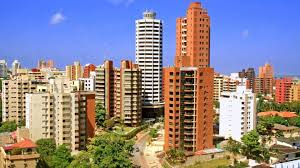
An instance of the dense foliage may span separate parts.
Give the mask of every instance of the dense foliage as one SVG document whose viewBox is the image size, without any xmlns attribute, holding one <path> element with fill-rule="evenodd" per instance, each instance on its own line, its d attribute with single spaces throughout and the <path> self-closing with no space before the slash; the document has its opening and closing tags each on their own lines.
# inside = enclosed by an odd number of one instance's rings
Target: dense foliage
<svg viewBox="0 0 300 168">
<path fill-rule="evenodd" d="M 154 138 L 158 137 L 158 130 L 154 128 L 151 128 L 150 131 L 149 135 L 153 138 Z"/>
<path fill-rule="evenodd" d="M 108 133 L 92 138 L 87 148 L 87 151 L 82 151 L 73 157 L 71 156 L 71 152 L 67 146 L 63 145 L 56 147 L 53 139 L 42 139 L 37 141 L 38 148 L 37 149 L 41 156 L 38 167 L 43 168 L 100 168 L 104 167 L 107 168 L 120 168 L 124 167 L 129 168 L 133 166 L 130 159 L 131 154 L 133 151 L 133 141 L 127 141 L 123 138 L 115 134 Z"/>
<path fill-rule="evenodd" d="M 89 146 L 88 147 L 88 152 L 90 153 L 95 165 L 100 168 L 105 167 L 109 168 L 128 167 L 132 167 L 132 164 L 130 158 L 131 154 L 133 151 L 133 146 L 134 142 L 132 141 L 126 141 L 121 137 L 117 135 L 113 134 L 104 134 L 104 135 L 93 138 Z"/>
<path fill-rule="evenodd" d="M 1 123 L 0 129 L 0 133 L 7 132 L 12 132 L 16 130 L 17 129 L 17 125 L 15 121 L 8 121 Z"/>
<path fill-rule="evenodd" d="M 264 142 L 260 141 L 260 137 L 259 133 L 255 130 L 253 130 L 245 134 L 241 139 L 242 143 L 239 142 L 232 139 L 229 139 L 229 140 L 225 148 L 227 150 L 235 155 L 239 154 L 243 155 L 247 157 L 247 159 L 252 159 L 257 161 L 260 162 L 268 163 L 270 158 L 270 154 L 269 150 L 270 149 L 265 146 Z"/>
<path fill-rule="evenodd" d="M 297 112 L 295 113 L 300 114 L 300 102 L 290 102 L 279 104 L 274 101 L 269 101 L 265 100 L 262 96 L 259 95 L 258 97 L 257 108 L 257 112 L 274 111 L 286 111 Z"/>
<path fill-rule="evenodd" d="M 178 150 L 173 148 L 169 150 L 166 153 L 166 158 L 169 162 L 173 164 L 185 162 L 186 158 L 185 154 L 182 150 Z"/>
<path fill-rule="evenodd" d="M 106 118 L 106 112 L 104 108 L 101 104 L 97 103 L 99 104 L 96 104 L 95 115 L 96 123 L 98 127 L 103 127 L 104 122 Z"/>
</svg>

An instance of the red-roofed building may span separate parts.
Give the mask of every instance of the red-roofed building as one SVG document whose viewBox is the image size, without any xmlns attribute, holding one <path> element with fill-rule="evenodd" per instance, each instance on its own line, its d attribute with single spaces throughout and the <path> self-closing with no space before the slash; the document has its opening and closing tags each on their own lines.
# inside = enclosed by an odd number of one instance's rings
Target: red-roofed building
<svg viewBox="0 0 300 168">
<path fill-rule="evenodd" d="M 28 168 L 35 168 L 37 164 L 37 160 L 38 160 L 40 156 L 36 151 L 36 147 L 38 146 L 29 139 L 23 139 L 18 142 L 13 144 L 3 145 L 0 149 L 0 167 L 5 168 L 12 168 L 10 167 L 21 168 L 25 167 Z"/>
<path fill-rule="evenodd" d="M 262 112 L 258 113 L 259 118 L 260 117 L 273 116 L 279 116 L 285 118 L 293 118 L 299 116 L 294 112 L 289 112 L 285 111 L 283 112 L 273 111 L 269 111 L 267 112 Z"/>
</svg>

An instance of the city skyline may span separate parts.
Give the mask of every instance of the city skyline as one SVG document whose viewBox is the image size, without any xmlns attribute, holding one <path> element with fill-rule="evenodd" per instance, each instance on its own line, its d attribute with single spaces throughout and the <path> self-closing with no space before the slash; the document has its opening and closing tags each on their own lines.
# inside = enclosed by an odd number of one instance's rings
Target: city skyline
<svg viewBox="0 0 300 168">
<path fill-rule="evenodd" d="M 144 0 L 133 1 L 117 0 L 106 0 L 104 1 L 93 1 L 85 2 L 81 1 L 75 4 L 71 4 L 64 2 L 42 2 L 28 1 L 18 7 L 14 5 L 13 1 L 4 1 L 0 8 L 1 29 L 0 34 L 2 38 L 0 51 L 1 59 L 6 59 L 10 65 L 13 60 L 17 59 L 26 67 L 35 67 L 39 58 L 52 59 L 61 68 L 77 60 L 82 64 L 91 63 L 99 65 L 105 60 L 111 59 L 115 61 L 120 60 L 134 60 L 135 54 L 135 20 L 142 17 L 142 12 L 148 9 L 155 11 L 164 24 L 164 51 L 163 58 L 164 66 L 172 65 L 175 52 L 176 17 L 184 15 L 190 1 L 172 3 L 168 0 L 163 2 L 157 3 Z M 296 75 L 300 74 L 297 64 L 298 53 L 296 45 L 299 41 L 300 34 L 296 32 L 300 27 L 296 13 L 299 2 L 293 1 L 286 3 L 278 0 L 261 2 L 257 1 L 241 2 L 237 0 L 232 0 L 224 2 L 202 1 L 203 7 L 207 8 L 212 18 L 211 23 L 211 65 L 216 71 L 228 74 L 243 68 L 253 67 L 257 70 L 258 66 L 268 62 L 274 65 L 275 74 L 289 74 Z M 227 66 L 233 62 L 239 62 L 237 66 Z M 114 13 L 107 17 L 106 13 Z M 293 26 L 285 26 L 293 22 Z M 168 10 L 164 10 L 169 5 Z M 85 15 L 81 14 L 84 10 Z M 14 11 L 13 15 L 10 11 Z"/>
</svg>

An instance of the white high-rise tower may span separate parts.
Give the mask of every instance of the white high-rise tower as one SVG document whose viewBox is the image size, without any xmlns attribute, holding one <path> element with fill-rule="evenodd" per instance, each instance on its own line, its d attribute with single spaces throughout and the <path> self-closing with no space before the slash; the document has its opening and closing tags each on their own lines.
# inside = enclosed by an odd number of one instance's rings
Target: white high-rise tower
<svg viewBox="0 0 300 168">
<path fill-rule="evenodd" d="M 163 45 L 162 47 L 163 26 L 162 20 L 156 19 L 156 13 L 151 11 L 145 11 L 143 14 L 143 19 L 136 20 L 136 62 L 139 66 L 142 71 L 142 91 L 143 95 L 142 99 L 144 108 L 155 108 L 159 107 L 162 103 L 162 70 L 163 64 L 162 59 Z"/>
</svg>

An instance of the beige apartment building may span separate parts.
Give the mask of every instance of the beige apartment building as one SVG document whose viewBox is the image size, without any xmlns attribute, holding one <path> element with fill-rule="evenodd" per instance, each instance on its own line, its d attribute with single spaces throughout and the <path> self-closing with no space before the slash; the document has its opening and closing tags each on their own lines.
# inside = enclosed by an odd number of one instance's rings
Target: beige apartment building
<svg viewBox="0 0 300 168">
<path fill-rule="evenodd" d="M 85 92 L 75 91 L 77 92 L 62 93 L 64 92 L 56 93 L 32 93 L 26 95 L 26 126 L 30 132 L 30 138 L 34 141 L 43 138 L 51 138 L 55 139 L 57 145 L 61 145 L 64 144 L 70 147 L 70 149 L 74 152 L 85 149 L 88 139 L 94 136 L 95 128 L 95 94 L 92 92 Z"/>
<path fill-rule="evenodd" d="M 36 92 L 38 84 L 39 85 L 45 85 L 47 81 L 41 80 L 21 80 L 18 79 L 14 80 L 4 80 L 2 84 L 2 117 L 3 121 L 15 121 L 18 123 L 25 119 L 25 95 L 28 93 L 32 93 Z"/>
<path fill-rule="evenodd" d="M 217 74 L 215 74 L 214 77 L 214 101 L 219 101 L 219 99 L 223 90 L 223 84 L 224 76 Z"/>
<path fill-rule="evenodd" d="M 292 84 L 292 85 L 290 89 L 290 94 L 289 99 L 290 97 L 290 102 L 296 101 L 300 101 L 300 83 L 296 83 Z"/>
<path fill-rule="evenodd" d="M 136 64 L 134 64 L 130 61 L 122 61 L 120 68 L 113 67 L 113 61 L 105 61 L 103 65 L 96 68 L 96 77 L 95 86 L 96 98 L 96 102 L 102 104 L 106 111 L 108 119 L 114 117 L 123 120 L 126 125 L 131 126 L 138 126 L 141 122 L 141 113 L 142 109 L 141 102 L 142 104 L 141 95 L 141 71 Z"/>
<path fill-rule="evenodd" d="M 72 80 L 78 80 L 78 79 L 83 77 L 83 72 L 82 67 L 80 63 L 81 62 L 75 62 L 73 63 L 75 64 L 66 66 L 66 75 L 67 79 Z"/>
</svg>

